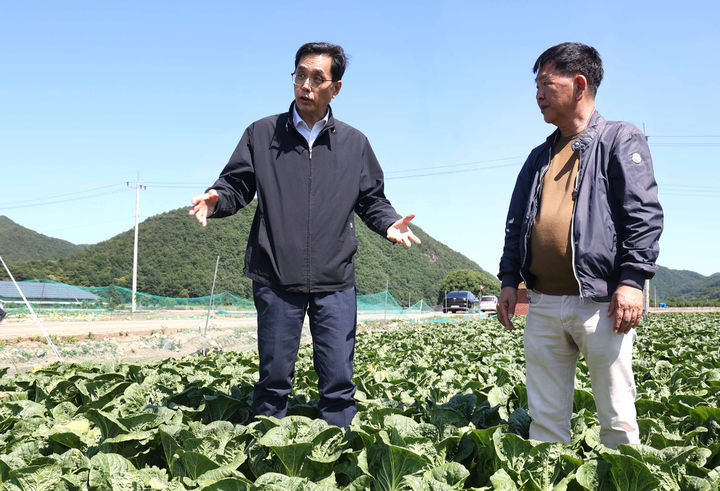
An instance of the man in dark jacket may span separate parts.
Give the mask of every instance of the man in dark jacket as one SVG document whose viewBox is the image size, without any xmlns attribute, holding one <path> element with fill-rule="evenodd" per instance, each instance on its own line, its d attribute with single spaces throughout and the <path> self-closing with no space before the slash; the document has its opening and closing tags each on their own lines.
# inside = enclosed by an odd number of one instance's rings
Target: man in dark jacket
<svg viewBox="0 0 720 491">
<path fill-rule="evenodd" d="M 564 43 L 547 49 L 534 64 L 537 86 L 536 99 L 545 120 L 558 128 L 546 141 L 531 152 L 518 177 L 507 216 L 504 248 L 499 275 L 503 286 L 498 306 L 498 321 L 511 330 L 519 282 L 525 281 L 531 301 L 524 334 L 529 412 L 532 418 L 530 437 L 537 440 L 570 442 L 570 422 L 573 406 L 575 371 L 580 352 L 588 366 L 601 429 L 602 443 L 613 448 L 620 444 L 640 442 L 634 402 L 636 393 L 631 363 L 635 328 L 641 320 L 643 283 L 654 275 L 663 220 L 649 149 L 644 135 L 630 123 L 606 121 L 595 109 L 595 95 L 603 75 L 602 62 L 595 48 L 575 43 Z"/>
<path fill-rule="evenodd" d="M 244 273 L 253 280 L 253 293 L 258 316 L 259 381 L 254 385 L 253 414 L 280 417 L 285 417 L 304 316 L 307 311 L 313 340 L 314 364 L 319 380 L 319 415 L 329 423 L 344 427 L 349 425 L 356 411 L 352 378 L 356 323 L 356 300 L 353 258 L 357 248 L 354 220 L 354 212 L 374 231 L 397 243 L 421 242 L 407 226 L 415 215 L 400 218 L 385 196 L 382 170 L 366 137 L 356 129 L 334 118 L 328 103 L 340 92 L 346 60 L 342 47 L 327 43 L 307 43 L 297 51 L 293 76 L 295 99 L 288 112 L 261 119 L 248 127 L 218 180 L 202 195 L 193 198 L 190 213 L 205 227 L 208 218 L 229 216 L 246 206 L 257 193 L 258 203 L 247 246 Z"/>
</svg>

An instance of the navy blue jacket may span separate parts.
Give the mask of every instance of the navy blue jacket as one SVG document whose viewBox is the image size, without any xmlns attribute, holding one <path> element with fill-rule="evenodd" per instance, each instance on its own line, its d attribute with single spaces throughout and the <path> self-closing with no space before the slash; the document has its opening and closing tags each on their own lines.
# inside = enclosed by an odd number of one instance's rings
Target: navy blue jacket
<svg viewBox="0 0 720 491">
<path fill-rule="evenodd" d="M 387 228 L 400 217 L 384 195 L 383 173 L 367 139 L 362 133 L 331 116 L 310 150 L 307 142 L 294 126 L 291 106 L 289 112 L 267 117 L 252 124 L 247 128 L 229 161 L 212 188 L 218 191 L 219 198 L 212 218 L 229 216 L 247 205 L 257 193 L 258 204 L 250 232 L 245 257 L 245 274 L 259 283 L 293 292 L 317 293 L 345 290 L 354 285 L 354 255 L 357 249 L 354 219 L 355 211 L 371 230 L 385 236 Z"/>
<path fill-rule="evenodd" d="M 585 131 L 573 142 L 573 149 L 579 151 L 580 161 L 573 197 L 574 203 L 571 231 L 573 268 L 581 296 L 594 298 L 611 296 L 620 283 L 643 289 L 644 280 L 652 277 L 657 270 L 656 261 L 659 251 L 658 241 L 663 227 L 663 212 L 658 200 L 652 162 L 646 138 L 635 126 L 626 122 L 607 121 L 595 111 Z M 498 275 L 504 286 L 516 287 L 523 280 L 528 288 L 533 288 L 534 280 L 529 271 L 531 262 L 530 241 L 532 225 L 539 209 L 543 178 L 550 163 L 553 146 L 559 134 L 557 129 L 546 141 L 531 152 L 519 174 L 511 200 L 506 222 L 504 248 Z"/>
</svg>

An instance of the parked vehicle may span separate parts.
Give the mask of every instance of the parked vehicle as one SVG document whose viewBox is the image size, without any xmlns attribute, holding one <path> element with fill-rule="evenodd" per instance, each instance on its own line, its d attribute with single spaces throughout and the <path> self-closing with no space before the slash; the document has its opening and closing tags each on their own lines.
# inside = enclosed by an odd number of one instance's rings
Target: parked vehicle
<svg viewBox="0 0 720 491">
<path fill-rule="evenodd" d="M 452 291 L 447 293 L 443 303 L 443 313 L 452 312 L 450 313 L 463 312 L 470 312 L 477 309 L 478 299 L 471 291 Z"/>
<path fill-rule="evenodd" d="M 484 312 L 497 312 L 498 297 L 493 295 L 489 295 L 487 296 L 482 296 L 479 303 L 479 309 Z"/>
</svg>

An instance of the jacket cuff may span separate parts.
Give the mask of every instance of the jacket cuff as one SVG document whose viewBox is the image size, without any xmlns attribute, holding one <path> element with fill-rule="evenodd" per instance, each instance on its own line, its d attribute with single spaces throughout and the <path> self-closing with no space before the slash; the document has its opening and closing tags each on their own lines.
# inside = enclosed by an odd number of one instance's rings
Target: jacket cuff
<svg viewBox="0 0 720 491">
<path fill-rule="evenodd" d="M 521 281 L 520 277 L 517 275 L 507 273 L 502 276 L 501 281 L 501 288 L 508 286 L 512 287 L 517 289 Z"/>
<path fill-rule="evenodd" d="M 225 217 L 229 215 L 226 211 L 222 211 L 221 203 L 222 199 L 222 194 L 218 189 L 213 187 L 209 187 L 203 192 L 208 193 L 210 189 L 215 189 L 218 193 L 218 200 L 216 204 L 215 208 L 212 213 L 207 216 L 207 218 L 221 218 Z"/>
<path fill-rule="evenodd" d="M 641 273 L 637 271 L 629 269 L 623 269 L 621 272 L 619 284 L 634 287 L 640 290 L 643 290 L 646 277 Z"/>
<path fill-rule="evenodd" d="M 387 232 L 390 227 L 391 226 L 398 220 L 402 218 L 403 217 L 396 213 L 396 217 L 394 218 L 388 218 L 387 225 L 385 225 L 379 230 L 382 230 L 377 233 L 390 242 L 395 243 L 387 237 Z"/>
</svg>

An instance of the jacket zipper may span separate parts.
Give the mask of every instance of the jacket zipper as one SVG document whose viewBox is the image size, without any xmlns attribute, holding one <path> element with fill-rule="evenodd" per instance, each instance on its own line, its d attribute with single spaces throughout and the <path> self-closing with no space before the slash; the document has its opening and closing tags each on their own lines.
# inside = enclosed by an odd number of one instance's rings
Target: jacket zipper
<svg viewBox="0 0 720 491">
<path fill-rule="evenodd" d="M 571 228 L 570 232 L 571 246 L 571 263 L 574 277 L 578 285 L 579 296 L 581 300 L 584 298 L 581 284 L 577 273 L 576 258 L 576 252 L 574 230 L 574 224 L 577 205 L 577 200 L 579 195 L 580 169 L 582 162 L 582 150 L 579 150 L 578 174 L 576 176 L 576 182 L 572 193 L 573 201 L 573 210 L 571 218 Z"/>
<path fill-rule="evenodd" d="M 552 145 L 548 152 L 548 163 L 542 170 L 538 179 L 538 185 L 535 191 L 535 195 L 533 198 L 535 205 L 535 212 L 532 218 L 533 222 L 539 212 L 540 202 L 539 198 L 541 195 L 544 178 L 549 168 L 552 157 Z M 525 236 L 523 239 L 525 244 L 523 257 L 521 261 L 521 265 L 526 264 L 531 232 L 533 223 L 528 220 L 528 225 Z M 520 269 L 520 276 L 527 287 L 527 279 L 523 276 L 522 266 Z"/>
<path fill-rule="evenodd" d="M 312 194 L 312 153 L 313 145 L 306 141 L 307 143 L 309 163 L 308 188 L 308 216 L 306 254 L 306 274 L 307 292 L 311 293 L 311 225 L 310 221 L 312 216 L 311 212 Z M 325 132 L 331 129 L 326 125 L 316 137 L 313 143 L 322 136 Z"/>
<path fill-rule="evenodd" d="M 571 218 L 571 263 L 574 277 L 578 285 L 578 290 L 581 301 L 584 301 L 584 297 L 581 283 L 577 272 L 575 239 L 574 232 L 574 225 L 577 206 L 577 202 L 579 195 L 579 186 L 584 172 L 584 168 L 582 158 L 583 152 L 581 147 L 578 151 L 579 152 L 578 167 L 578 172 L 576 176 L 576 180 L 572 195 L 573 199 L 573 210 Z M 595 108 L 593 111 L 582 134 L 584 134 L 590 124 L 595 113 Z"/>
<path fill-rule="evenodd" d="M 311 287 L 311 277 L 310 279 L 311 261 L 310 259 L 311 253 L 310 249 L 311 241 L 310 237 L 311 233 L 311 224 L 310 222 L 312 214 L 310 209 L 312 200 L 311 196 L 312 190 L 312 146 L 308 141 L 309 168 L 308 183 L 308 220 L 307 224 L 306 265 L 307 292 L 310 293 Z"/>
</svg>

